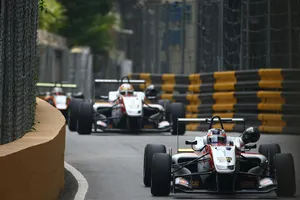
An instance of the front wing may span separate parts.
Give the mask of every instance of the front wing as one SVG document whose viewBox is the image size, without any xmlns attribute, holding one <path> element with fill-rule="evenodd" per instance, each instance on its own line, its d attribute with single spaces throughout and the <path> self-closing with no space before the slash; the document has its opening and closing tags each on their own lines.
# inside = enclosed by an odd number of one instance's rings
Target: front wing
<svg viewBox="0 0 300 200">
<path fill-rule="evenodd" d="M 120 129 L 112 128 L 108 128 L 106 129 L 102 129 L 101 128 L 102 132 L 115 133 L 131 133 L 135 132 L 144 133 L 158 133 L 167 132 L 171 130 L 171 128 L 155 129 L 154 128 L 152 129 L 142 128 L 144 129 Z M 98 132 L 97 130 L 94 132 Z"/>
<path fill-rule="evenodd" d="M 187 188 L 189 187 L 179 187 L 181 186 L 175 184 L 175 179 L 179 177 L 189 177 L 213 174 L 217 172 L 205 172 L 203 173 L 195 173 L 183 175 L 173 176 L 172 184 L 171 186 L 171 190 L 174 194 L 178 193 L 199 194 L 243 194 L 267 194 L 272 192 L 276 190 L 277 188 L 276 184 L 265 188 L 259 189 L 259 188 L 235 190 L 236 191 L 224 191 L 212 190 L 204 189 L 202 186 L 194 188 L 193 187 Z M 259 175 L 248 174 L 251 175 L 260 177 L 259 176 Z M 245 175 L 245 173 L 241 173 L 244 175 Z"/>
</svg>

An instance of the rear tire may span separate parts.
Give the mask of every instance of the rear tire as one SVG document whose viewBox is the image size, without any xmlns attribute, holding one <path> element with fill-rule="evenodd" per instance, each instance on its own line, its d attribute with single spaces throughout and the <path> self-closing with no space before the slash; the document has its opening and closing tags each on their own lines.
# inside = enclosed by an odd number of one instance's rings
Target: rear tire
<svg viewBox="0 0 300 200">
<path fill-rule="evenodd" d="M 81 99 L 71 99 L 71 100 L 68 110 L 69 111 L 68 118 L 68 127 L 70 131 L 77 131 L 77 124 L 79 112 L 79 107 L 81 102 L 83 102 L 83 100 Z"/>
<path fill-rule="evenodd" d="M 288 153 L 283 153 L 275 155 L 274 164 L 276 172 L 277 187 L 276 191 L 275 191 L 278 197 L 292 197 L 295 195 L 296 191 L 296 184 L 295 171 L 294 160 L 292 154 Z"/>
<path fill-rule="evenodd" d="M 93 120 L 94 116 L 93 115 L 94 113 L 93 108 L 93 104 L 90 102 L 83 102 L 80 104 L 79 111 L 78 122 L 77 126 L 77 130 L 79 134 L 91 134 L 92 130 Z"/>
<path fill-rule="evenodd" d="M 258 152 L 263 155 L 267 158 L 270 165 L 271 175 L 272 176 L 274 176 L 275 170 L 274 162 L 275 156 L 276 154 L 280 154 L 281 153 L 281 149 L 279 145 L 277 144 L 263 144 L 259 146 L 259 148 Z"/>
<path fill-rule="evenodd" d="M 171 108 L 172 126 L 172 132 L 171 130 L 172 135 L 177 135 L 177 131 L 178 131 L 178 135 L 184 135 L 186 131 L 186 124 L 182 123 L 176 123 L 178 122 L 178 118 L 185 118 L 186 113 L 184 105 L 182 103 L 176 102 L 171 104 Z"/>
<path fill-rule="evenodd" d="M 143 175 L 143 180 L 144 184 L 146 187 L 150 187 L 151 185 L 151 173 L 152 159 L 154 154 L 157 153 L 166 153 L 166 148 L 164 145 L 160 144 L 147 144 L 144 151 L 144 158 Z"/>
<path fill-rule="evenodd" d="M 163 153 L 157 153 L 153 155 L 152 163 L 151 182 L 151 192 L 153 196 L 167 196 L 170 194 L 171 174 L 171 157 L 169 154 Z"/>
</svg>

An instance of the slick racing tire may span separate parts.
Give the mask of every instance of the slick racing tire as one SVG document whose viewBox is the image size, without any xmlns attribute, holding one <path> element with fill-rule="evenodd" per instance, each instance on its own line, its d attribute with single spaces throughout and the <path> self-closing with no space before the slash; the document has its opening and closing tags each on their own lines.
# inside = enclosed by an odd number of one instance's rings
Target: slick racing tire
<svg viewBox="0 0 300 200">
<path fill-rule="evenodd" d="M 177 135 L 177 131 L 178 131 L 178 135 L 184 135 L 186 131 L 186 124 L 182 123 L 176 123 L 178 122 L 178 118 L 185 118 L 185 116 L 186 114 L 184 105 L 182 103 L 176 102 L 171 104 L 171 109 L 172 127 L 172 132 L 171 130 L 172 135 Z"/>
<path fill-rule="evenodd" d="M 153 155 L 152 165 L 151 180 L 151 192 L 153 196 L 168 196 L 170 193 L 171 173 L 171 157 L 169 154 L 163 153 L 157 153 Z"/>
<path fill-rule="evenodd" d="M 167 121 L 170 122 L 171 122 L 171 106 L 172 102 L 169 100 L 165 100 L 163 99 L 162 101 L 162 99 L 158 101 L 158 104 L 162 106 L 165 110 L 165 116 Z"/>
<path fill-rule="evenodd" d="M 150 187 L 151 183 L 151 173 L 152 159 L 154 154 L 157 153 L 166 153 L 166 148 L 164 145 L 160 144 L 147 144 L 144 151 L 144 158 L 143 175 L 143 180 L 144 184 L 146 187 Z"/>
<path fill-rule="evenodd" d="M 93 114 L 94 116 L 93 109 L 93 103 L 89 102 L 83 102 L 80 104 L 79 111 L 78 121 L 77 128 L 77 132 L 80 134 L 91 134 L 92 130 L 93 120 Z"/>
<path fill-rule="evenodd" d="M 266 157 L 268 160 L 271 172 L 271 176 L 273 176 L 275 172 L 274 163 L 274 159 L 276 154 L 280 154 L 281 153 L 281 149 L 279 145 L 277 144 L 263 144 L 259 146 L 259 148 L 258 152 Z"/>
<path fill-rule="evenodd" d="M 282 153 L 280 154 L 276 154 L 275 157 L 274 162 L 276 173 L 277 187 L 276 191 L 275 191 L 278 197 L 292 197 L 295 195 L 296 191 L 296 184 L 295 171 L 294 160 L 292 154 L 288 153 Z"/>
<path fill-rule="evenodd" d="M 82 101 L 83 103 L 83 100 L 81 99 L 71 99 L 70 106 L 69 104 L 69 109 L 68 109 L 69 111 L 68 118 L 67 122 L 68 120 L 68 127 L 70 131 L 77 131 L 77 124 L 79 112 L 79 107 Z"/>
</svg>

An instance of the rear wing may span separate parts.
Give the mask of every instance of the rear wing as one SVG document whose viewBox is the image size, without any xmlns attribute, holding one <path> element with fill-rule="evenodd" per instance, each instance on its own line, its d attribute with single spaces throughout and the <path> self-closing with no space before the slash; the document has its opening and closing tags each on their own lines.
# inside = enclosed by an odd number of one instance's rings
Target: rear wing
<svg viewBox="0 0 300 200">
<path fill-rule="evenodd" d="M 77 88 L 77 85 L 76 84 L 72 84 L 56 83 L 37 83 L 36 86 L 39 87 L 54 87 L 69 88 Z"/>
<path fill-rule="evenodd" d="M 221 120 L 218 118 L 178 118 L 178 122 L 180 123 L 184 123 L 199 122 L 211 123 L 212 121 L 215 122 L 219 122 L 221 121 L 223 123 L 232 123 L 243 122 L 244 124 L 245 120 L 244 118 L 221 118 Z"/>
<path fill-rule="evenodd" d="M 243 118 L 221 118 L 217 116 L 212 117 L 214 118 L 178 118 L 178 123 L 198 123 L 196 122 L 200 123 L 202 122 L 209 123 L 209 128 L 210 130 L 215 122 L 220 123 L 222 129 L 224 129 L 223 124 L 224 123 L 243 123 L 244 129 L 246 128 L 245 121 L 245 119 Z"/>
<path fill-rule="evenodd" d="M 95 83 L 110 83 L 112 84 L 123 83 L 144 84 L 147 82 L 144 80 L 128 80 L 130 81 L 126 80 L 110 79 L 95 79 L 95 81 L 94 79 Z"/>
<path fill-rule="evenodd" d="M 146 86 L 146 81 L 144 80 L 130 80 L 128 77 L 124 77 L 120 79 L 94 79 L 94 84 L 98 83 L 113 84 L 119 84 L 128 83 L 133 85 L 138 84 L 145 84 Z M 96 85 L 94 88 L 94 100 L 98 99 L 96 97 Z M 110 91 L 113 89 L 109 87 L 107 88 L 105 89 L 109 91 Z M 100 99 L 102 99 L 101 96 Z M 116 89 L 117 91 L 117 88 Z"/>
</svg>

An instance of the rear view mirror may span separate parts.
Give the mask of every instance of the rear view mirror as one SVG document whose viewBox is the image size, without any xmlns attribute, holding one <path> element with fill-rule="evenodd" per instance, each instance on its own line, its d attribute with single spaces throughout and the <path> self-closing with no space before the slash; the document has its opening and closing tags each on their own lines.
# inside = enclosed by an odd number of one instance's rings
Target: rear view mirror
<svg viewBox="0 0 300 200">
<path fill-rule="evenodd" d="M 83 93 L 80 92 L 72 95 L 74 96 L 72 97 L 77 98 L 84 99 L 84 97 Z"/>
<path fill-rule="evenodd" d="M 256 143 L 260 138 L 260 133 L 258 129 L 259 128 L 252 127 L 247 128 L 244 132 L 243 132 L 241 136 L 240 136 L 242 140 L 245 144 L 252 143 Z"/>
<path fill-rule="evenodd" d="M 185 144 L 188 145 L 197 145 L 197 140 L 189 140 L 185 141 Z"/>
<path fill-rule="evenodd" d="M 154 86 L 155 85 L 151 85 L 147 87 L 145 91 L 145 95 L 147 99 L 152 100 L 156 100 L 157 98 L 157 92 Z"/>
<path fill-rule="evenodd" d="M 99 98 L 103 100 L 108 100 L 108 96 L 100 96 Z"/>
</svg>

